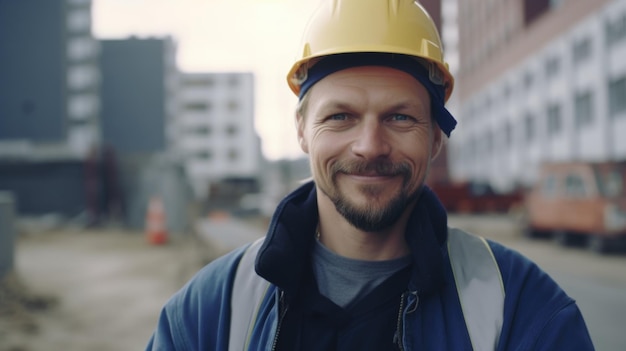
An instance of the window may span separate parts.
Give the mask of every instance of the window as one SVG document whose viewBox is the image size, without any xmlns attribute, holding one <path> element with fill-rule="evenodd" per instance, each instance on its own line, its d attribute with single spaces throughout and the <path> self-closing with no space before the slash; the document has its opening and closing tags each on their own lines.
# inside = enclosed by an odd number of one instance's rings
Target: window
<svg viewBox="0 0 626 351">
<path fill-rule="evenodd" d="M 226 128 L 226 132 L 229 136 L 233 136 L 237 134 L 238 130 L 238 128 L 234 125 L 228 125 Z"/>
<path fill-rule="evenodd" d="M 234 149 L 230 149 L 228 152 L 228 159 L 231 161 L 235 161 L 239 158 L 239 154 L 238 150 Z"/>
<path fill-rule="evenodd" d="M 75 37 L 67 41 L 67 57 L 71 60 L 75 61 L 79 61 L 91 58 L 97 56 L 97 43 L 90 37 L 85 36 L 83 37 Z"/>
<path fill-rule="evenodd" d="M 185 105 L 185 109 L 189 111 L 202 112 L 208 111 L 211 109 L 211 105 L 209 103 L 203 102 L 191 102 L 193 103 L 188 103 Z"/>
<path fill-rule="evenodd" d="M 227 103 L 227 107 L 230 112 L 233 112 L 238 110 L 239 109 L 239 105 L 238 101 L 234 100 L 231 100 Z"/>
<path fill-rule="evenodd" d="M 547 124 L 548 122 L 547 129 L 548 135 L 553 135 L 558 134 L 561 130 L 562 126 L 561 115 L 561 107 L 557 104 L 553 104 L 547 107 Z"/>
<path fill-rule="evenodd" d="M 619 168 L 618 170 L 611 170 L 602 174 L 600 184 L 602 192 L 605 196 L 610 197 L 618 197 L 626 195 L 626 189 L 624 185 L 624 176 Z"/>
<path fill-rule="evenodd" d="M 99 100 L 97 96 L 92 94 L 85 93 L 81 94 L 72 95 L 68 100 L 68 114 L 70 118 L 74 120 L 83 119 L 88 117 L 96 113 L 99 107 Z"/>
<path fill-rule="evenodd" d="M 207 136 L 211 134 L 212 130 L 213 129 L 209 126 L 198 126 L 195 130 L 196 134 L 204 136 Z"/>
<path fill-rule="evenodd" d="M 87 64 L 82 65 L 73 65 L 68 68 L 67 73 L 67 83 L 69 88 L 75 90 L 81 90 L 86 89 L 94 85 L 98 80 L 98 72 L 95 66 Z"/>
<path fill-rule="evenodd" d="M 605 25 L 606 42 L 609 47 L 625 39 L 626 37 L 626 14 L 624 14 L 613 22 L 607 22 Z"/>
<path fill-rule="evenodd" d="M 524 125 L 525 137 L 526 141 L 531 141 L 534 139 L 535 131 L 535 120 L 533 115 L 529 113 L 527 113 L 524 118 Z"/>
<path fill-rule="evenodd" d="M 193 77 L 186 82 L 186 85 L 193 87 L 204 88 L 209 88 L 214 86 L 215 85 L 215 81 L 213 77 Z"/>
<path fill-rule="evenodd" d="M 467 145 L 467 156 L 471 158 L 476 157 L 479 150 L 477 146 L 477 138 L 473 137 L 472 137 L 468 140 Z"/>
<path fill-rule="evenodd" d="M 551 57 L 546 61 L 545 66 L 545 74 L 547 78 L 551 78 L 555 76 L 559 73 L 560 67 L 560 61 L 558 57 Z"/>
<path fill-rule="evenodd" d="M 88 9 L 76 9 L 76 10 L 68 12 L 66 23 L 68 30 L 72 32 L 87 32 L 90 30 L 91 22 L 91 15 Z"/>
<path fill-rule="evenodd" d="M 208 150 L 203 150 L 196 153 L 196 157 L 197 159 L 206 160 L 211 160 L 213 156 L 212 152 Z"/>
<path fill-rule="evenodd" d="M 238 76 L 233 74 L 234 75 L 230 75 L 228 79 L 228 85 L 232 88 L 238 87 L 240 83 L 239 77 Z"/>
<path fill-rule="evenodd" d="M 587 92 L 576 94 L 574 104 L 575 112 L 574 110 L 575 118 L 575 122 L 577 127 L 581 127 L 589 125 L 593 122 L 593 101 L 591 92 L 587 91 Z"/>
<path fill-rule="evenodd" d="M 483 143 L 483 152 L 484 154 L 488 154 L 492 152 L 493 146 L 493 136 L 491 131 L 487 131 L 484 138 Z"/>
<path fill-rule="evenodd" d="M 583 198 L 587 196 L 587 192 L 584 180 L 580 176 L 576 174 L 568 174 L 565 183 L 565 187 L 566 193 L 568 197 L 579 198 Z"/>
<path fill-rule="evenodd" d="M 554 175 L 550 175 L 545 178 L 541 184 L 541 191 L 544 196 L 549 198 L 550 197 L 555 197 L 558 193 L 558 183 L 557 179 Z"/>
<path fill-rule="evenodd" d="M 513 146 L 513 134 L 512 127 L 510 122 L 508 122 L 503 126 L 503 130 L 501 138 L 502 138 L 502 144 L 503 148 L 508 149 L 512 144 Z"/>
<path fill-rule="evenodd" d="M 523 83 L 526 90 L 530 90 L 533 84 L 533 80 L 534 78 L 532 72 L 529 71 L 525 73 L 523 79 Z"/>
<path fill-rule="evenodd" d="M 610 115 L 614 117 L 619 114 L 626 112 L 626 76 L 625 76 L 609 82 L 609 111 Z"/>
<path fill-rule="evenodd" d="M 587 60 L 591 55 L 591 38 L 585 38 L 574 43 L 572 49 L 572 56 L 574 64 L 578 64 Z"/>
</svg>

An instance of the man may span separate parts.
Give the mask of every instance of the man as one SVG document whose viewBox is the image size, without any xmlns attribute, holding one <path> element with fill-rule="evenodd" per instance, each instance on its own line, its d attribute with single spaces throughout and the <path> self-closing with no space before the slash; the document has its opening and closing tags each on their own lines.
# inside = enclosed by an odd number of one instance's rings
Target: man
<svg viewBox="0 0 626 351">
<path fill-rule="evenodd" d="M 290 88 L 300 97 L 296 120 L 299 143 L 309 157 L 314 180 L 285 197 L 275 212 L 266 237 L 210 263 L 167 303 L 147 349 L 161 350 L 594 350 L 586 327 L 577 305 L 539 268 L 520 255 L 497 244 L 448 227 L 445 211 L 433 193 L 423 185 L 430 163 L 457 123 L 444 106 L 453 89 L 453 79 L 444 62 L 438 32 L 423 8 L 412 0 L 325 0 L 308 25 L 301 58 L 287 75 Z"/>
</svg>

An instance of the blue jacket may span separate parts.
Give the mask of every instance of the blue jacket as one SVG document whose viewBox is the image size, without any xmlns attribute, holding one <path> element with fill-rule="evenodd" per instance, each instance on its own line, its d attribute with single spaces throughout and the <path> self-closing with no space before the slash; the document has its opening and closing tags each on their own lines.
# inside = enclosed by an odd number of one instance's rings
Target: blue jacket
<svg viewBox="0 0 626 351">
<path fill-rule="evenodd" d="M 409 220 L 406 238 L 412 250 L 413 268 L 406 296 L 401 332 L 404 350 L 472 350 L 446 249 L 447 217 L 437 198 L 429 189 L 425 188 Z M 520 254 L 494 242 L 488 241 L 501 272 L 505 293 L 504 320 L 497 350 L 594 350 L 593 346 L 582 316 L 575 302 L 540 268 Z M 168 301 L 161 313 L 157 327 L 147 346 L 147 350 L 228 350 L 231 290 L 238 263 L 245 250 L 244 246 L 208 264 Z M 315 186 L 310 182 L 287 196 L 278 207 L 271 222 L 265 241 L 258 254 L 255 266 L 257 273 L 271 283 L 269 292 L 262 302 L 256 323 L 251 335 L 250 350 L 271 350 L 278 327 L 282 292 L 296 289 L 305 268 L 303 259 L 312 246 L 318 219 Z"/>
</svg>

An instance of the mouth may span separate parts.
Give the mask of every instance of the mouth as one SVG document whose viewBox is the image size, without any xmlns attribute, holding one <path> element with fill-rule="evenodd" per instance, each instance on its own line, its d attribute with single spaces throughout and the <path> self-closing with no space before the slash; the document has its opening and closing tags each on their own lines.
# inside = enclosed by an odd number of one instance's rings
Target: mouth
<svg viewBox="0 0 626 351">
<path fill-rule="evenodd" d="M 387 181 L 394 179 L 399 175 L 395 174 L 383 174 L 375 172 L 368 172 L 366 173 L 341 173 L 345 176 L 351 179 L 359 182 L 374 183 L 379 183 Z"/>
<path fill-rule="evenodd" d="M 334 165 L 334 169 L 330 172 L 336 176 L 340 175 L 359 182 L 378 183 L 395 179 L 399 177 L 406 178 L 410 171 L 408 165 L 401 163 L 395 164 L 386 160 L 378 160 L 373 162 L 342 162 Z"/>
</svg>

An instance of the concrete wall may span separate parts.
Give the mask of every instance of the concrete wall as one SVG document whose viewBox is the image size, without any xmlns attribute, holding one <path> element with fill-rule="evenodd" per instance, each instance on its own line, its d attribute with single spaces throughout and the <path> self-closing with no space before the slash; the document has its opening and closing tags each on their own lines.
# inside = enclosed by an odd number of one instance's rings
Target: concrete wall
<svg viewBox="0 0 626 351">
<path fill-rule="evenodd" d="M 14 240 L 15 235 L 14 220 L 14 200 L 12 194 L 9 192 L 0 191 L 0 281 L 9 272 L 14 268 L 14 253 L 15 249 Z"/>
<path fill-rule="evenodd" d="M 162 156 L 140 155 L 124 156 L 119 157 L 120 167 L 120 175 L 124 204 L 125 222 L 128 227 L 134 229 L 141 230 L 145 227 L 146 212 L 150 198 L 158 195 L 163 200 L 168 230 L 173 233 L 181 233 L 188 229 L 189 210 L 193 200 L 191 189 L 183 172 L 183 168 L 175 162 L 166 159 Z"/>
<path fill-rule="evenodd" d="M 69 217 L 78 216 L 85 208 L 84 162 L 72 160 L 43 161 L 34 162 L 15 160 L 2 160 L 0 164 L 0 191 L 12 191 L 16 201 L 16 211 L 21 215 L 33 216 L 54 213 Z"/>
</svg>

